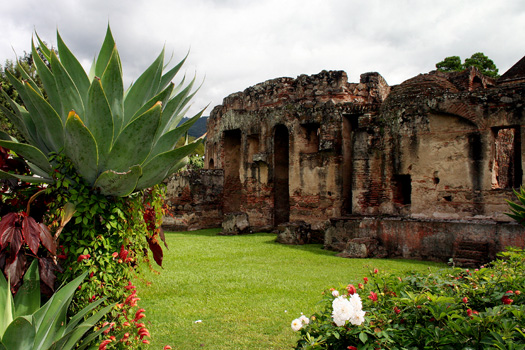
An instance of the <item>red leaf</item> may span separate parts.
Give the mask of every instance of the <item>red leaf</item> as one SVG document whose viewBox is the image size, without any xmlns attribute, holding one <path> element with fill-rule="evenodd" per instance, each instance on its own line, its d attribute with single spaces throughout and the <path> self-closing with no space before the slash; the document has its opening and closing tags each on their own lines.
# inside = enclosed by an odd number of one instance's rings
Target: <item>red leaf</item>
<svg viewBox="0 0 525 350">
<path fill-rule="evenodd" d="M 55 290 L 55 283 L 56 277 L 55 272 L 61 272 L 62 270 L 59 266 L 55 264 L 52 258 L 39 258 L 39 266 L 40 278 L 42 282 L 46 285 L 53 291 Z"/>
<path fill-rule="evenodd" d="M 22 222 L 22 231 L 25 241 L 28 245 L 33 254 L 37 254 L 40 243 L 40 227 L 33 217 L 25 216 Z"/>
<path fill-rule="evenodd" d="M 158 242 L 155 237 L 149 238 L 147 238 L 148 243 L 151 251 L 152 251 L 154 259 L 159 266 L 162 266 L 163 254 L 162 248 L 161 247 Z"/>
<path fill-rule="evenodd" d="M 46 225 L 45 225 L 41 223 L 39 225 L 39 237 L 42 244 L 51 254 L 56 255 L 56 251 L 57 247 L 56 243 L 53 238 L 49 230 Z"/>
<path fill-rule="evenodd" d="M 10 259 L 13 260 L 15 259 L 21 246 L 23 242 L 23 238 L 22 233 L 20 227 L 12 226 L 7 228 L 4 232 L 1 242 L 4 247 L 8 242 L 10 245 Z"/>
<path fill-rule="evenodd" d="M 14 213 L 9 213 L 2 217 L 2 218 L 0 222 L 0 248 L 3 248 L 7 240 L 5 239 L 4 238 L 4 234 L 7 229 L 11 228 L 16 226 L 16 223 L 18 218 L 18 214 Z"/>
<path fill-rule="evenodd" d="M 12 263 L 6 266 L 5 273 L 7 277 L 9 275 L 11 288 L 13 288 L 19 283 L 23 276 L 23 271 L 24 273 L 26 263 L 26 259 L 25 255 L 21 254 L 15 257 Z"/>
</svg>

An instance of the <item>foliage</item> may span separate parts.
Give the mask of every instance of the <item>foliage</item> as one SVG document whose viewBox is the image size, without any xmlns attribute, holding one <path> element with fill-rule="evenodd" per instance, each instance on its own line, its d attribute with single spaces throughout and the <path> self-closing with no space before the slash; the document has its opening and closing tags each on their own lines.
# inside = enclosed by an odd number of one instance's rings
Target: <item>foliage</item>
<svg viewBox="0 0 525 350">
<path fill-rule="evenodd" d="M 300 328 L 300 338 L 295 349 L 505 349 L 525 349 L 525 297 L 521 295 L 525 285 L 525 254 L 522 250 L 510 249 L 500 255 L 500 259 L 490 265 L 473 271 L 457 268 L 444 270 L 439 273 L 414 274 L 401 277 L 391 274 L 384 274 L 375 269 L 369 278 L 365 277 L 357 286 L 349 285 L 342 291 L 333 290 L 325 292 L 321 310 L 309 318 L 309 323 Z M 338 293 L 348 295 L 358 292 L 363 298 L 363 308 L 366 312 L 364 324 L 357 326 L 347 323 L 341 327 L 335 325 L 332 316 L 332 302 Z"/>
<path fill-rule="evenodd" d="M 10 120 L 21 132 L 28 144 L 20 143 L 13 139 L 9 140 L 0 140 L 0 146 L 10 149 L 25 159 L 36 176 L 30 177 L 19 174 L 0 173 L 5 178 L 18 178 L 28 182 L 39 182 L 52 183 L 53 160 L 49 158 L 51 153 L 62 153 L 71 160 L 77 172 L 89 186 L 99 189 L 103 195 L 124 196 L 155 185 L 184 165 L 187 156 L 200 144 L 200 140 L 175 149 L 177 141 L 201 115 L 202 111 L 181 126 L 176 127 L 186 111 L 186 106 L 194 95 L 191 91 L 194 80 L 184 87 L 184 79 L 177 87 L 171 82 L 183 64 L 185 59 L 164 74 L 164 50 L 144 73 L 124 92 L 121 62 L 109 26 L 102 47 L 88 75 L 57 33 L 58 56 L 37 37 L 39 44 L 38 48 L 32 42 L 32 51 L 37 73 L 41 80 L 46 94 L 42 93 L 35 82 L 28 73 L 21 69 L 22 80 L 7 70 L 7 77 L 24 102 L 25 107 L 18 104 L 4 93 L 15 113 L 0 105 Z M 45 61 L 38 54 L 38 49 L 43 54 Z"/>
<path fill-rule="evenodd" d="M 66 314 L 74 293 L 83 279 L 87 276 L 86 272 L 58 290 L 44 305 L 40 308 L 40 290 L 36 260 L 34 261 L 24 277 L 24 289 L 13 298 L 10 291 L 9 284 L 0 273 L 0 349 L 9 350 L 24 350 L 28 349 L 41 350 L 53 349 L 60 350 L 66 350 L 75 348 L 89 329 L 91 329 L 112 306 L 109 306 L 98 311 L 94 311 L 104 299 L 93 303 L 69 319 Z M 78 347 L 79 350 L 84 349 L 88 344 L 90 339 L 94 339 L 106 329 L 100 329 L 87 337 L 82 346 Z M 94 315 L 84 320 L 84 316 L 93 311 Z"/>
<path fill-rule="evenodd" d="M 84 281 L 71 304 L 71 311 L 76 312 L 100 298 L 106 298 L 105 305 L 112 304 L 116 305 L 104 318 L 112 326 L 104 334 L 106 343 L 101 348 L 128 348 L 139 349 L 141 343 L 146 342 L 147 330 L 138 320 L 144 316 L 144 309 L 139 308 L 137 292 L 131 281 L 140 273 L 139 265 L 149 246 L 157 263 L 162 264 L 162 251 L 159 242 L 164 237 L 160 226 L 162 215 L 161 209 L 164 197 L 164 191 L 160 186 L 128 197 L 105 196 L 92 188 L 75 172 L 73 164 L 61 155 L 53 155 L 52 160 L 58 165 L 53 173 L 54 181 L 46 190 L 56 198 L 49 206 L 51 214 L 48 218 L 50 227 L 54 230 L 59 226 L 61 209 L 67 203 L 74 203 L 76 211 L 57 239 L 58 250 L 57 257 L 60 265 L 65 267 L 64 272 L 58 275 L 60 281 L 69 281 L 86 271 L 90 276 Z M 116 342 L 106 342 L 115 336 Z"/>
<path fill-rule="evenodd" d="M 448 72 L 457 71 L 461 71 L 470 67 L 475 67 L 483 74 L 495 78 L 499 77 L 498 73 L 498 69 L 492 60 L 482 53 L 478 52 L 473 54 L 470 58 L 466 58 L 463 65 L 459 56 L 454 56 L 446 57 L 443 61 L 436 63 L 436 68 L 439 70 Z"/>
<path fill-rule="evenodd" d="M 507 201 L 510 207 L 511 213 L 506 213 L 506 216 L 507 215 L 515 220 L 520 224 L 525 226 L 525 189 L 522 185 L 522 187 L 520 187 L 520 191 L 518 192 L 514 189 L 514 193 L 519 201 L 519 203 L 515 203 L 511 201 Z"/>
</svg>

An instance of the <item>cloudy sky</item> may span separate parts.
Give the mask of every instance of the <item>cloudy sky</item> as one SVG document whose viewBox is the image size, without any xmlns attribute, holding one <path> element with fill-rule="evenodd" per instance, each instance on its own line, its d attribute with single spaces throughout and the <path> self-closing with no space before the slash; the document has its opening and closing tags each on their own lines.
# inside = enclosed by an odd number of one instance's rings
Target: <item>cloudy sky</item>
<svg viewBox="0 0 525 350">
<path fill-rule="evenodd" d="M 190 76 L 196 75 L 199 82 L 204 82 L 194 101 L 190 114 L 209 104 L 206 115 L 228 95 L 269 79 L 286 76 L 295 77 L 301 74 L 315 74 L 323 70 L 345 70 L 351 82 L 357 82 L 361 73 L 377 71 L 393 86 L 418 74 L 431 71 L 444 57 L 456 55 L 463 59 L 477 52 L 483 52 L 494 61 L 502 73 L 525 55 L 525 1 L 519 0 L 237 0 L 1 0 L 0 15 L 0 62 L 10 59 L 29 51 L 32 32 L 36 30 L 43 40 L 55 46 L 57 27 L 66 43 L 88 69 L 102 42 L 109 22 L 120 53 L 127 83 L 137 78 L 163 48 L 178 61 L 191 51 L 183 72 Z"/>
</svg>

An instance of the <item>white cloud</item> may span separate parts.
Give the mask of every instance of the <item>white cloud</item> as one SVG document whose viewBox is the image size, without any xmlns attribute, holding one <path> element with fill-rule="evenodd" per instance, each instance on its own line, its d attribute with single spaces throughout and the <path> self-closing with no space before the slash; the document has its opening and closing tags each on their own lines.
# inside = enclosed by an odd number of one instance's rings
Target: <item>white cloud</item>
<svg viewBox="0 0 525 350">
<path fill-rule="evenodd" d="M 3 5 L 0 15 L 3 31 L 0 41 L 0 61 L 15 58 L 11 46 L 20 55 L 29 50 L 32 31 L 36 29 L 41 37 L 49 43 L 56 44 L 55 33 L 57 26 L 64 40 L 87 67 L 101 45 L 109 21 L 122 58 L 127 82 L 135 79 L 150 64 L 165 45 L 167 55 L 174 54 L 174 62 L 180 60 L 190 48 L 190 55 L 184 70 L 191 77 L 196 73 L 198 82 L 206 79 L 195 100 L 191 114 L 211 102 L 208 112 L 226 96 L 268 79 L 317 73 L 324 69 L 345 70 L 352 81 L 358 81 L 360 74 L 376 70 L 392 85 L 435 68 L 435 63 L 448 56 L 460 55 L 463 59 L 480 50 L 492 58 L 503 73 L 524 55 L 523 44 L 525 37 L 525 7 L 520 0 L 395 0 L 261 0 L 257 1 L 237 0 L 104 0 L 58 0 L 42 1 L 21 0 Z"/>
</svg>

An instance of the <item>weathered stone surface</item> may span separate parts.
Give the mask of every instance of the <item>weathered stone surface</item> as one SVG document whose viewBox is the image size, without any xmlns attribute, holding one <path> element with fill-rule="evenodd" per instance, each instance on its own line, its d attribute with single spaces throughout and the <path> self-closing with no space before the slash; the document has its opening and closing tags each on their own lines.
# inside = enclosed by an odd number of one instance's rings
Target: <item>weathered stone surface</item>
<svg viewBox="0 0 525 350">
<path fill-rule="evenodd" d="M 242 212 L 236 212 L 232 213 L 224 214 L 224 218 L 222 224 L 222 230 L 221 234 L 226 235 L 236 235 L 248 233 L 251 233 L 250 229 L 250 225 L 247 214 Z"/>
<path fill-rule="evenodd" d="M 279 227 L 281 241 L 302 243 L 307 240 L 307 225 L 320 225 L 330 219 L 332 224 L 324 230 L 324 247 L 355 255 L 404 257 L 448 261 L 449 257 L 472 260 L 477 255 L 458 248 L 463 241 L 476 242 L 479 249 L 487 244 L 490 258 L 507 243 L 524 246 L 522 227 L 504 224 L 512 221 L 503 213 L 509 210 L 505 200 L 514 198 L 512 190 L 522 184 L 524 178 L 525 124 L 525 59 L 521 61 L 498 81 L 484 76 L 475 67 L 454 74 L 435 71 L 412 78 L 391 88 L 378 73 L 364 73 L 358 83 L 348 83 L 346 72 L 325 70 L 317 75 L 272 79 L 226 97 L 221 105 L 214 108 L 209 118 L 206 151 L 207 168 L 224 169 L 223 213 L 244 212 L 253 227 Z M 342 223 L 335 219 L 344 216 Z"/>
<path fill-rule="evenodd" d="M 318 243 L 322 243 L 322 231 L 314 228 L 309 224 L 303 221 L 284 223 L 277 226 L 277 230 L 278 234 L 276 240 L 277 242 L 285 244 L 293 244 L 298 245 Z"/>
</svg>

